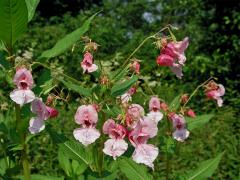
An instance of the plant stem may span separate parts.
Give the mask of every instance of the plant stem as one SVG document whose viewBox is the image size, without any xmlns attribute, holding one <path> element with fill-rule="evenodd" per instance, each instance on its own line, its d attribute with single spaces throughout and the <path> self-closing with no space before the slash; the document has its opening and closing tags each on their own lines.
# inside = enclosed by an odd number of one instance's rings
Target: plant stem
<svg viewBox="0 0 240 180">
<path fill-rule="evenodd" d="M 171 169 L 170 168 L 171 162 L 169 157 L 169 153 L 167 151 L 166 156 L 166 180 L 170 179 L 169 178 L 169 176 Z M 171 125 L 169 119 L 167 119 L 167 131 L 168 133 L 167 134 L 168 138 L 171 138 L 169 134 L 171 133 Z M 168 146 L 167 149 L 168 151 Z"/>
</svg>

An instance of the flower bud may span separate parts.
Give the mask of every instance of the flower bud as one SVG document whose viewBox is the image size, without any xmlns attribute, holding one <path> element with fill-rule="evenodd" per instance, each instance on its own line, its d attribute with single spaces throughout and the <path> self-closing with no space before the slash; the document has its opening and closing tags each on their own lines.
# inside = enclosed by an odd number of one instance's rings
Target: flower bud
<svg viewBox="0 0 240 180">
<path fill-rule="evenodd" d="M 140 64 L 138 60 L 136 58 L 130 66 L 131 70 L 137 74 L 140 74 Z"/>
<path fill-rule="evenodd" d="M 57 109 L 47 106 L 46 106 L 48 113 L 49 111 L 49 116 L 50 118 L 54 118 L 58 116 L 58 112 Z"/>
<path fill-rule="evenodd" d="M 166 112 L 167 110 L 168 112 L 168 105 L 166 103 L 162 102 L 161 104 L 160 102 L 160 107 L 162 110 Z"/>
<path fill-rule="evenodd" d="M 191 109 L 188 109 L 185 113 L 186 115 L 190 117 L 195 118 L 196 116 L 195 112 Z"/>
<path fill-rule="evenodd" d="M 181 103 L 184 104 L 187 102 L 189 98 L 188 94 L 183 94 L 181 97 Z"/>
</svg>

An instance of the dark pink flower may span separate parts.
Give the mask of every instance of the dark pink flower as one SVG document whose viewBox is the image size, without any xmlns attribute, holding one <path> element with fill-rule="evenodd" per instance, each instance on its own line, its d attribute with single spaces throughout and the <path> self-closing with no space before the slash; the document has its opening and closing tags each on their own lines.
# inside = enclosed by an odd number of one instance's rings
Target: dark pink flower
<svg viewBox="0 0 240 180">
<path fill-rule="evenodd" d="M 83 69 L 83 73 L 87 72 L 90 73 L 96 71 L 98 68 L 98 66 L 92 62 L 94 61 L 93 59 L 93 55 L 92 57 L 91 53 L 87 52 L 84 54 L 84 58 L 82 62 L 81 61 L 81 66 Z"/>
<path fill-rule="evenodd" d="M 18 87 L 10 93 L 10 97 L 13 101 L 22 106 L 24 104 L 31 102 L 35 99 L 35 95 L 34 94 L 31 90 L 33 86 L 33 79 L 30 71 L 25 68 L 21 68 L 17 69 L 17 70 L 13 80 L 14 84 Z"/>
</svg>

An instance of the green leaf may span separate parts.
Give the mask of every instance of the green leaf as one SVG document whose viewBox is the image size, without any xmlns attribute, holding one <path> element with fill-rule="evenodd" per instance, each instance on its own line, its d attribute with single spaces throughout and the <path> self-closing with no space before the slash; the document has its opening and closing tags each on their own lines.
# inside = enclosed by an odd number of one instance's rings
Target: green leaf
<svg viewBox="0 0 240 180">
<path fill-rule="evenodd" d="M 176 111 L 180 106 L 180 102 L 181 104 L 180 98 L 181 100 L 181 94 L 177 96 L 172 100 L 172 102 L 170 104 L 169 108 L 171 109 L 169 110 Z"/>
<path fill-rule="evenodd" d="M 222 156 L 225 153 L 221 153 L 214 158 L 204 161 L 200 163 L 197 169 L 192 171 L 187 174 L 186 179 L 191 180 L 204 180 L 210 177 L 212 177 L 211 176 L 217 168 Z"/>
<path fill-rule="evenodd" d="M 13 45 L 21 35 L 27 28 L 28 16 L 27 8 L 24 0 L 0 0 L 0 39 L 4 41 L 6 45 L 12 47 Z"/>
<path fill-rule="evenodd" d="M 58 41 L 54 46 L 54 47 L 49 50 L 47 50 L 42 53 L 40 58 L 50 58 L 55 57 L 59 55 L 68 49 L 76 43 L 84 33 L 88 31 L 91 22 L 96 15 L 98 13 L 96 13 L 84 22 L 83 26 L 79 28 L 67 35 L 63 38 Z"/>
<path fill-rule="evenodd" d="M 147 168 L 144 166 L 136 163 L 131 159 L 124 157 L 122 157 L 122 158 L 118 160 L 118 164 L 121 171 L 122 172 L 124 173 L 129 180 L 148 180 L 153 179 L 151 175 L 147 172 Z"/>
<path fill-rule="evenodd" d="M 69 160 L 64 153 L 63 149 L 60 147 L 58 151 L 58 159 L 60 167 L 63 169 L 67 176 L 70 176 L 71 172 L 71 168 Z"/>
<path fill-rule="evenodd" d="M 38 3 L 39 5 L 40 0 L 25 0 L 28 12 L 28 22 L 31 21 L 35 13 L 35 11 L 37 7 Z"/>
<path fill-rule="evenodd" d="M 111 91 L 111 95 L 115 96 L 119 96 L 123 94 L 128 90 L 130 89 L 133 84 L 137 82 L 138 78 L 137 76 L 133 76 L 132 78 L 131 76 L 131 79 L 123 81 L 125 82 L 119 83 L 117 84 L 112 87 Z"/>
<path fill-rule="evenodd" d="M 6 48 L 3 41 L 1 39 L 0 42 L 0 51 L 5 50 L 6 50 Z"/>
<path fill-rule="evenodd" d="M 127 67 L 123 69 L 119 69 L 114 72 L 110 75 L 111 80 L 114 80 L 116 82 L 123 78 L 123 77 L 127 75 L 128 71 L 128 67 Z"/>
<path fill-rule="evenodd" d="M 61 79 L 59 79 L 68 89 L 78 93 L 83 96 L 89 97 L 90 95 L 91 97 L 91 89 L 85 88 L 79 85 L 73 84 L 72 82 L 63 80 Z"/>
<path fill-rule="evenodd" d="M 186 117 L 186 120 L 188 128 L 190 131 L 196 128 L 202 127 L 205 124 L 213 117 L 214 117 L 214 114 L 204 114 L 206 115 L 195 116 L 197 117 L 193 118 Z"/>
<path fill-rule="evenodd" d="M 50 126 L 46 126 L 48 127 L 46 128 L 50 135 L 54 143 L 58 144 L 64 153 L 65 154 L 67 154 L 70 159 L 72 159 L 76 160 L 81 163 L 86 163 L 84 164 L 88 165 L 91 163 L 90 152 L 85 149 L 80 143 L 73 141 L 67 139 L 63 134 L 59 134 L 53 130 Z"/>
</svg>

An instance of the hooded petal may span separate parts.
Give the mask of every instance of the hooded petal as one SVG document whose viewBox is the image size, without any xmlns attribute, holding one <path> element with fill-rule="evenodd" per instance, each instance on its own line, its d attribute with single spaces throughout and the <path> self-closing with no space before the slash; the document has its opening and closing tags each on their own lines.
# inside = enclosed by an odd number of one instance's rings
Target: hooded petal
<svg viewBox="0 0 240 180">
<path fill-rule="evenodd" d="M 121 156 L 127 149 L 128 148 L 128 144 L 122 139 L 109 139 L 104 143 L 104 147 L 103 152 L 108 155 L 113 157 L 115 161 L 116 157 L 117 157 Z"/>
<path fill-rule="evenodd" d="M 36 117 L 35 118 L 31 118 L 29 122 L 29 128 L 28 128 L 31 134 L 36 134 L 40 132 L 45 129 L 44 120 L 40 119 L 42 118 Z"/>
<path fill-rule="evenodd" d="M 151 98 L 149 102 L 149 111 L 159 111 L 160 109 L 160 101 L 158 97 L 155 96 L 151 97 Z"/>
<path fill-rule="evenodd" d="M 132 156 L 133 160 L 138 163 L 142 163 L 152 168 L 153 170 L 154 166 L 153 162 L 157 157 L 159 152 L 157 147 L 154 146 L 150 144 L 141 144 L 136 147 L 134 152 Z"/>
<path fill-rule="evenodd" d="M 162 54 L 158 56 L 156 61 L 158 65 L 163 66 L 172 66 L 175 60 L 173 59 L 175 58 L 167 54 Z"/>
<path fill-rule="evenodd" d="M 24 104 L 31 102 L 35 99 L 35 97 L 34 93 L 30 90 L 22 90 L 17 89 L 13 90 L 10 94 L 10 97 L 13 101 L 22 106 Z"/>
<path fill-rule="evenodd" d="M 34 113 L 40 118 L 44 120 L 47 120 L 49 118 L 50 114 L 48 110 L 47 111 L 47 106 L 43 103 L 41 98 L 35 98 L 33 102 L 31 104 L 31 111 Z"/>
<path fill-rule="evenodd" d="M 108 119 L 108 120 L 104 122 L 103 129 L 103 133 L 105 134 L 109 134 L 110 129 L 114 128 L 115 127 L 115 123 L 114 120 L 110 119 Z"/>
<path fill-rule="evenodd" d="M 80 142 L 85 146 L 86 146 L 95 142 L 100 136 L 100 134 L 98 130 L 94 128 L 78 128 L 73 131 L 74 138 Z"/>
<path fill-rule="evenodd" d="M 76 123 L 84 126 L 85 127 L 91 126 L 95 126 L 96 122 L 97 124 L 98 118 L 98 114 L 96 110 L 93 105 L 83 105 L 79 107 L 78 107 L 77 111 L 75 115 L 75 121 Z"/>
<path fill-rule="evenodd" d="M 18 68 L 14 77 L 13 81 L 17 86 L 19 89 L 23 89 L 22 84 L 23 83 L 27 85 L 27 88 L 31 89 L 33 85 L 33 80 L 31 72 L 25 68 L 19 68 L 19 70 Z"/>
<path fill-rule="evenodd" d="M 189 137 L 190 132 L 186 129 L 184 128 L 180 128 L 182 129 L 176 129 L 173 133 L 173 138 L 177 140 L 178 141 L 182 142 Z"/>
<path fill-rule="evenodd" d="M 156 111 L 151 111 L 151 112 L 147 114 L 147 117 L 153 121 L 157 124 L 161 119 L 162 121 L 163 115 L 160 111 L 154 112 Z"/>
</svg>

